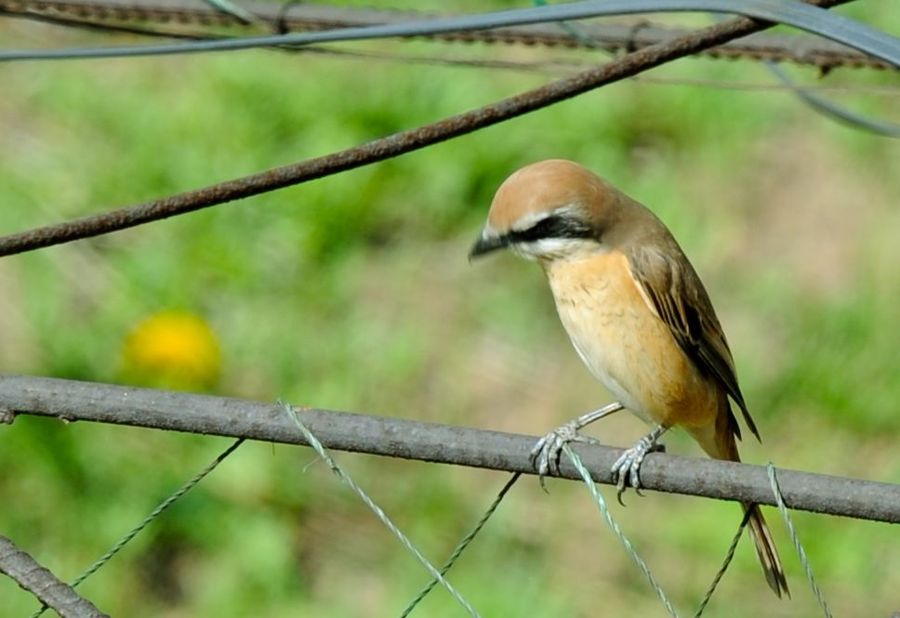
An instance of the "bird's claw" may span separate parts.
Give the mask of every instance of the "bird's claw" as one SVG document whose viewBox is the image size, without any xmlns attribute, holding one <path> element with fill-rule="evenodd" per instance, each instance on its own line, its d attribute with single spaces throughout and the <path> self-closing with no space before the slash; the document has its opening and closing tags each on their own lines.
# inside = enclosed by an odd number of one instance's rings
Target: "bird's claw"
<svg viewBox="0 0 900 618">
<path fill-rule="evenodd" d="M 640 468 L 646 455 L 651 452 L 665 450 L 665 446 L 657 443 L 652 435 L 642 437 L 633 447 L 624 451 L 611 468 L 612 479 L 616 484 L 618 502 L 625 507 L 622 496 L 629 485 L 634 489 L 637 495 L 644 496 L 641 492 Z"/>
<path fill-rule="evenodd" d="M 596 444 L 597 440 L 577 433 L 579 426 L 576 421 L 571 421 L 548 433 L 537 442 L 530 452 L 530 460 L 539 477 L 540 484 L 544 492 L 548 491 L 545 482 L 545 478 L 548 474 L 559 475 L 561 457 L 564 446 L 572 442 L 578 442 Z"/>
</svg>

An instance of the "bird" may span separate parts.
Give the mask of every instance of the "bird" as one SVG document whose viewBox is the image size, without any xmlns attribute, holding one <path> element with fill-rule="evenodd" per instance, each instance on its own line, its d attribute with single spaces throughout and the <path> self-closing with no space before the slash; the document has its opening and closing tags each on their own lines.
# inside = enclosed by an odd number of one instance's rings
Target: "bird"
<svg viewBox="0 0 900 618">
<path fill-rule="evenodd" d="M 646 455 L 660 446 L 658 440 L 671 427 L 683 428 L 711 458 L 740 462 L 737 443 L 742 433 L 731 404 L 736 405 L 748 429 L 759 439 L 759 434 L 738 383 L 733 357 L 721 325 L 701 279 L 668 228 L 652 211 L 578 163 L 559 158 L 535 162 L 512 173 L 498 188 L 490 207 L 487 221 L 470 252 L 470 260 L 504 248 L 538 263 L 546 274 L 561 323 L 585 366 L 618 400 L 553 430 L 537 443 L 531 457 L 541 477 L 558 468 L 561 449 L 570 441 L 594 441 L 578 433 L 584 426 L 625 408 L 653 426 L 653 430 L 624 452 L 612 468 L 620 502 L 626 479 L 637 492 L 640 488 L 640 467 Z M 777 596 L 791 596 L 779 555 L 759 505 L 749 503 L 742 504 L 767 582 Z"/>
</svg>

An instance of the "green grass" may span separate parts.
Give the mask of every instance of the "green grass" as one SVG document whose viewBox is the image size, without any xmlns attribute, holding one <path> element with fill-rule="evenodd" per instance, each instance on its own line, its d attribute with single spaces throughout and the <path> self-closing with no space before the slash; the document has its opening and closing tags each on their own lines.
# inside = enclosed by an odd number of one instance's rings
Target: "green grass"
<svg viewBox="0 0 900 618">
<path fill-rule="evenodd" d="M 742 446 L 750 462 L 900 482 L 895 436 L 900 429 L 897 315 L 900 254 L 897 250 L 900 153 L 895 144 L 828 123 L 782 93 L 629 83 L 614 85 L 517 120 L 377 165 L 105 237 L 0 260 L 0 366 L 4 371 L 103 381 L 122 380 L 121 348 L 133 325 L 158 310 L 182 309 L 204 316 L 220 339 L 224 361 L 214 393 L 537 434 L 607 400 L 569 347 L 538 269 L 507 256 L 469 265 L 466 258 L 498 183 L 517 167 L 540 158 L 565 157 L 581 161 L 651 207 L 669 224 L 707 283 L 734 350 L 743 386 L 766 442 Z M 478 106 L 544 82 L 540 76 L 251 52 L 202 57 L 4 66 L 0 119 L 0 193 L 3 234 L 158 197 L 323 154 Z M 267 615 L 396 616 L 427 578 L 425 573 L 320 462 L 307 450 L 249 443 L 83 586 L 84 593 L 112 615 L 177 617 Z M 0 431 L 0 534 L 7 535 L 62 577 L 71 580 L 160 501 L 226 447 L 225 440 L 22 417 Z M 555 482 L 546 497 L 531 479 L 521 481 L 450 576 L 485 616 L 663 615 L 657 600 L 604 525 L 581 485 Z M 506 478 L 501 474 L 341 454 L 337 457 L 424 551 L 438 563 L 482 513 Z M 718 565 L 740 516 L 735 505 L 653 494 L 612 512 L 683 612 L 694 607 Z M 836 615 L 884 616 L 899 609 L 900 561 L 896 532 L 887 525 L 797 514 L 798 528 Z M 771 598 L 745 541 L 707 616 L 814 616 L 816 608 L 776 512 L 769 515 L 795 595 L 789 603 Z M 764 71 L 747 63 L 682 60 L 649 76 L 764 81 Z M 627 445 L 644 427 L 625 416 L 593 430 L 606 442 Z M 5 577 L 0 582 L 5 615 L 26 615 L 36 604 Z M 418 612 L 424 616 L 462 616 L 446 592 L 435 590 Z M 874 113 L 889 113 L 895 96 L 858 102 Z M 699 454 L 684 435 L 669 440 L 673 453 Z M 25 27 L 3 25 L 7 39 L 25 40 Z M 472 46 L 465 54 L 513 53 Z M 866 74 L 866 82 L 890 83 L 891 76 Z M 853 73 L 840 70 L 828 80 L 853 81 Z M 442 49 L 415 42 L 416 53 Z"/>
</svg>

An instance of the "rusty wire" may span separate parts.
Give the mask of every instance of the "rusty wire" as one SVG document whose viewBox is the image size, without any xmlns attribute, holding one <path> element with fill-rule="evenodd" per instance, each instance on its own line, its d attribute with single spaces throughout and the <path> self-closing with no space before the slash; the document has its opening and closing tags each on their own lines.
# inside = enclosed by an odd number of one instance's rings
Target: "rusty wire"
<svg viewBox="0 0 900 618">
<path fill-rule="evenodd" d="M 0 237 L 0 256 L 16 254 L 113 232 L 313 180 L 391 158 L 473 132 L 551 105 L 599 87 L 624 79 L 683 56 L 768 28 L 774 24 L 743 17 L 737 17 L 625 55 L 607 63 L 496 102 L 419 127 L 403 131 L 337 152 L 182 193 L 56 224 L 36 228 Z M 850 0 L 810 0 L 809 4 L 824 8 L 840 5 Z"/>
<path fill-rule="evenodd" d="M 569 75 L 596 64 L 596 60 L 589 57 L 574 57 L 566 56 L 543 58 L 524 61 L 505 58 L 482 59 L 444 53 L 419 54 L 397 51 L 375 51 L 327 46 L 310 45 L 299 47 L 281 46 L 274 49 L 279 51 L 308 54 L 363 61 L 376 61 L 433 66 L 495 70 L 547 75 L 554 77 Z M 817 84 L 800 86 L 766 82 L 695 78 L 672 78 L 635 76 L 632 81 L 641 84 L 671 86 L 693 86 L 725 90 L 746 91 L 795 92 L 799 86 L 806 93 L 827 93 L 864 94 L 873 96 L 900 97 L 900 87 L 884 85 L 836 84 Z M 67 27 L 83 28 L 87 30 L 177 39 L 196 40 L 220 38 L 224 35 L 196 30 L 163 30 L 149 27 L 133 26 L 115 22 L 37 14 L 27 16 L 31 20 Z M 20 14 L 10 14 L 11 17 L 24 17 Z M 894 70 L 900 69 L 891 65 Z"/>
<path fill-rule="evenodd" d="M 282 46 L 274 48 L 278 51 L 309 54 L 364 61 L 380 61 L 398 63 L 508 71 L 559 77 L 571 74 L 597 64 L 595 56 L 564 56 L 522 60 L 507 58 L 476 58 L 439 52 L 418 54 L 405 51 L 378 51 L 328 46 L 309 45 L 300 47 Z M 79 28 L 98 32 L 130 34 L 141 36 L 192 40 L 215 39 L 227 36 L 216 32 L 181 28 L 174 30 L 129 25 L 124 22 L 39 13 L 7 13 L 11 18 L 23 18 L 59 26 Z M 772 91 L 793 92 L 796 86 L 758 82 L 695 78 L 634 77 L 634 82 L 657 85 L 686 85 L 731 90 Z M 816 84 L 801 86 L 805 92 L 833 92 L 895 97 L 900 95 L 900 87 L 852 84 Z M 829 68 L 824 59 L 804 52 L 795 62 L 812 64 L 827 72 Z M 861 54 L 865 61 L 862 66 L 870 66 L 869 61 L 884 64 L 879 60 Z M 849 59 L 839 60 L 837 66 L 856 66 Z M 885 69 L 900 70 L 900 66 L 888 65 Z M 700 54 L 714 53 L 717 48 L 700 52 Z M 790 39 L 799 37 L 770 37 Z"/>
<path fill-rule="evenodd" d="M 223 27 L 259 30 L 259 23 L 267 24 L 280 31 L 321 30 L 398 23 L 428 17 L 428 13 L 392 10 L 359 9 L 334 6 L 300 4 L 242 3 L 243 7 L 259 18 L 256 24 L 243 23 L 207 4 L 188 5 L 181 0 L 0 0 L 0 14 L 26 18 L 64 21 L 76 20 L 84 24 L 123 26 L 135 22 L 156 24 L 158 34 L 183 35 L 185 26 Z M 732 41 L 696 52 L 713 58 L 764 60 L 811 65 L 826 71 L 839 67 L 863 67 L 898 70 L 891 64 L 837 44 L 814 37 L 799 35 L 755 35 L 739 41 Z M 571 37 L 553 24 L 535 25 L 439 34 L 427 37 L 442 41 L 554 47 L 559 48 L 589 48 L 585 40 Z M 582 26 L 585 36 L 595 43 L 590 48 L 598 47 L 614 53 L 632 51 L 684 36 L 688 31 L 681 28 L 662 27 L 641 21 L 633 24 L 592 24 Z"/>
</svg>

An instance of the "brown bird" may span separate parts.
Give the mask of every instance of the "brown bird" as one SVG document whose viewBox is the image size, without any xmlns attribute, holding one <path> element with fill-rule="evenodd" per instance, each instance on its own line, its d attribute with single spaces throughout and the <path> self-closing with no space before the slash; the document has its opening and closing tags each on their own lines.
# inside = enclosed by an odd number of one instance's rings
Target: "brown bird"
<svg viewBox="0 0 900 618">
<path fill-rule="evenodd" d="M 499 187 L 491 206 L 487 223 L 469 255 L 473 258 L 504 247 L 541 264 L 547 276 L 559 316 L 581 360 L 619 401 L 567 423 L 540 440 L 532 454 L 540 475 L 557 469 L 561 448 L 567 441 L 590 441 L 576 432 L 585 425 L 626 407 L 655 428 L 624 453 L 612 468 L 621 495 L 627 479 L 637 490 L 640 486 L 639 469 L 645 455 L 657 446 L 657 440 L 672 426 L 684 427 L 710 457 L 739 462 L 736 440 L 742 436 L 730 400 L 737 405 L 749 430 L 760 439 L 739 387 L 729 346 L 703 283 L 669 230 L 652 212 L 579 164 L 563 160 L 549 160 L 532 164 L 515 172 Z M 768 583 L 777 596 L 790 593 L 776 548 L 758 504 L 744 504 L 757 552 Z"/>
</svg>

